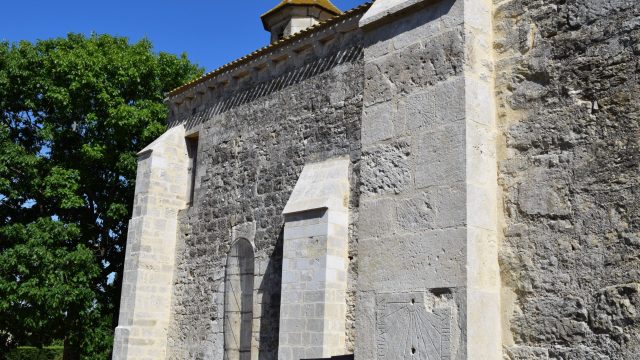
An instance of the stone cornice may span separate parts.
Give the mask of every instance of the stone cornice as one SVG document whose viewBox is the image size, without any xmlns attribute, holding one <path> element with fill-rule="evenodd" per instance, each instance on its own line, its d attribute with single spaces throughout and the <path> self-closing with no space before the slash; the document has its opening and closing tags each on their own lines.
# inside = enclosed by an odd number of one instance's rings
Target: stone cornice
<svg viewBox="0 0 640 360">
<path fill-rule="evenodd" d="M 167 93 L 165 102 L 173 107 L 181 104 L 186 100 L 190 100 L 212 88 L 227 87 L 237 80 L 245 78 L 253 73 L 260 72 L 268 68 L 282 67 L 283 63 L 290 63 L 307 48 L 317 48 L 322 46 L 333 39 L 328 39 L 328 32 L 345 33 L 357 29 L 358 25 L 356 20 L 369 9 L 372 3 L 368 2 L 331 19 L 310 27 L 293 35 L 255 51 L 248 55 L 229 63 Z"/>
</svg>

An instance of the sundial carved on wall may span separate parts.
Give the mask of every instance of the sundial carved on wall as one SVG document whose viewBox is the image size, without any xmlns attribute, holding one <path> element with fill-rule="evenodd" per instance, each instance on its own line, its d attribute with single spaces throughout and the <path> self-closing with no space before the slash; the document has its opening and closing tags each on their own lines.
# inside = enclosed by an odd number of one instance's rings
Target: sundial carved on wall
<svg viewBox="0 0 640 360">
<path fill-rule="evenodd" d="M 451 307 L 438 307 L 430 311 L 425 303 L 425 294 L 421 292 L 408 293 L 378 294 L 376 298 L 377 306 L 376 314 L 377 322 L 377 356 L 379 360 L 385 359 L 404 360 L 449 360 L 451 351 L 450 339 L 451 335 Z"/>
</svg>

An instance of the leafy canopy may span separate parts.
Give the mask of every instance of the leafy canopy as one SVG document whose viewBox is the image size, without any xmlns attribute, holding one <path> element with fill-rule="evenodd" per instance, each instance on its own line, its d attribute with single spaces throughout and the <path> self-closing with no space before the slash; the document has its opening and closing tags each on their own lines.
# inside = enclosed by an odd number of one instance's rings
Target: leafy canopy
<svg viewBox="0 0 640 360">
<path fill-rule="evenodd" d="M 13 44 L 0 41 L 0 348 L 12 345 L 47 345 L 56 340 L 65 340 L 65 358 L 77 358 L 82 352 L 85 358 L 105 358 L 111 344 L 110 338 L 118 311 L 120 280 L 123 267 L 125 242 L 135 183 L 136 153 L 164 131 L 167 111 L 162 101 L 164 93 L 202 74 L 202 70 L 189 62 L 184 54 L 180 57 L 164 53 L 154 53 L 148 39 L 131 44 L 126 38 L 104 35 L 87 36 L 71 34 L 64 38 Z"/>
</svg>

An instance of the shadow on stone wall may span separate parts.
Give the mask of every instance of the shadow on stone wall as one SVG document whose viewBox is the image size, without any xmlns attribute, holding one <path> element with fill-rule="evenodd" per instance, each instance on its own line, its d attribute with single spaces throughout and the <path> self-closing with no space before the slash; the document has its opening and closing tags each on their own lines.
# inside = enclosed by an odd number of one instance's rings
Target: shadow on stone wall
<svg viewBox="0 0 640 360">
<path fill-rule="evenodd" d="M 206 104 L 202 110 L 194 109 L 193 114 L 186 116 L 179 116 L 175 119 L 170 119 L 169 128 L 182 123 L 188 129 L 208 120 L 214 116 L 228 111 L 238 106 L 251 102 L 260 98 L 279 91 L 334 68 L 339 65 L 346 63 L 354 62 L 362 58 L 363 54 L 363 50 L 362 46 L 354 46 L 349 48 L 336 52 L 328 56 L 314 60 L 300 67 L 246 89 L 235 91 L 230 91 L 230 95 L 221 97 L 212 103 Z"/>
<path fill-rule="evenodd" d="M 277 358 L 279 342 L 279 328 L 280 310 L 281 288 L 282 260 L 284 225 L 279 235 L 272 254 L 271 255 L 261 283 L 258 288 L 260 293 L 262 293 L 261 322 L 259 337 L 260 343 L 259 360 L 271 360 Z"/>
</svg>

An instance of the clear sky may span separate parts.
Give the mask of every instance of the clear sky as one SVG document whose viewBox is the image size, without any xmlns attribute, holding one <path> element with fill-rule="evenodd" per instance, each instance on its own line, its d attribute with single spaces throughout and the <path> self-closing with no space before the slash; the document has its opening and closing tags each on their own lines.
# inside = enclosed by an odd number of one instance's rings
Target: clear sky
<svg viewBox="0 0 640 360">
<path fill-rule="evenodd" d="M 70 32 L 89 34 L 93 32 L 124 36 L 133 41 L 146 37 L 152 41 L 156 50 L 179 54 L 185 51 L 191 60 L 210 71 L 228 62 L 245 55 L 267 44 L 270 36 L 263 28 L 259 16 L 277 4 L 280 0 L 111 0 L 0 0 L 0 39 L 10 41 L 43 39 L 64 36 Z M 334 5 L 346 11 L 367 1 L 365 0 L 333 0 Z"/>
</svg>

